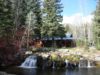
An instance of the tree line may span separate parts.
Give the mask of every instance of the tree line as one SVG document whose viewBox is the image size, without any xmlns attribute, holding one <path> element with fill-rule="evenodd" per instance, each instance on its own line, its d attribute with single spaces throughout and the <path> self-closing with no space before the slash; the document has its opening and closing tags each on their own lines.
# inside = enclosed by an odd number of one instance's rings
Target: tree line
<svg viewBox="0 0 100 75">
<path fill-rule="evenodd" d="M 61 15 L 62 9 L 63 8 L 61 2 L 61 0 L 0 0 L 0 38 L 5 38 L 5 40 L 9 43 L 11 42 L 10 39 L 15 38 L 15 34 L 17 30 L 18 30 L 22 27 L 25 27 L 27 30 L 29 34 L 28 33 L 29 38 L 31 36 L 35 38 L 40 38 L 40 39 L 44 37 L 61 37 L 65 36 L 65 31 L 63 25 L 61 24 L 62 22 L 63 16 Z"/>
<path fill-rule="evenodd" d="M 94 18 L 93 27 L 94 39 L 95 45 L 97 49 L 100 49 L 100 0 L 97 0 L 96 12 L 95 10 L 94 14 Z"/>
</svg>

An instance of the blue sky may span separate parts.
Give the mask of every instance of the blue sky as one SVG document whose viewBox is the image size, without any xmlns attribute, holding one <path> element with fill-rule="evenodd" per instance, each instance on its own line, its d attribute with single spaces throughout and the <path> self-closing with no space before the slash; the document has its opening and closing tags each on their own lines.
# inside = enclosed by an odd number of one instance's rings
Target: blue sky
<svg viewBox="0 0 100 75">
<path fill-rule="evenodd" d="M 61 0 L 62 3 L 64 8 L 63 9 L 63 13 L 62 11 L 63 16 L 70 16 L 77 13 L 82 13 L 84 15 L 90 15 L 96 8 L 96 0 Z"/>
</svg>

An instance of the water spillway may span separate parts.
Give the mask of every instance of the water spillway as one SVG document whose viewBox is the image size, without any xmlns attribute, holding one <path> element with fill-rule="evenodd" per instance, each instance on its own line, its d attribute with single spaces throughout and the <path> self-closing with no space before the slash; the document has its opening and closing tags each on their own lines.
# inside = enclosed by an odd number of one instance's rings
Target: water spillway
<svg viewBox="0 0 100 75">
<path fill-rule="evenodd" d="M 91 68 L 95 67 L 95 66 L 94 62 L 90 60 L 83 59 L 81 60 L 80 60 L 79 64 L 79 68 Z"/>
<path fill-rule="evenodd" d="M 20 67 L 27 68 L 36 68 L 37 66 L 36 65 L 37 61 L 37 57 L 33 55 L 32 55 L 28 57 L 27 57 L 23 63 L 22 63 Z"/>
</svg>

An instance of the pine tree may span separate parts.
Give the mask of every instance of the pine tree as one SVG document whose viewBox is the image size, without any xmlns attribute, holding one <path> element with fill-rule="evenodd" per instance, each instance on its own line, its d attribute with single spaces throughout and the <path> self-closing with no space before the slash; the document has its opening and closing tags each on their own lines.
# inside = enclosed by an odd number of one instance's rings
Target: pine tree
<svg viewBox="0 0 100 75">
<path fill-rule="evenodd" d="M 94 30 L 94 36 L 95 44 L 98 50 L 99 48 L 100 50 L 100 0 L 98 0 L 98 1 L 95 13 L 94 22 L 94 28 L 93 26 Z"/>
<path fill-rule="evenodd" d="M 31 38 L 37 38 L 41 39 L 41 32 L 42 20 L 41 13 L 40 0 L 29 0 L 31 1 L 27 1 L 27 9 L 30 9 L 28 10 L 29 12 L 27 15 L 26 23 L 27 25 L 27 50 L 29 45 L 29 43 L 28 45 L 29 39 L 29 38 L 33 37 Z"/>
<path fill-rule="evenodd" d="M 26 23 L 25 25 L 26 19 L 26 17 L 29 11 L 29 9 L 27 9 L 27 0 L 12 0 L 13 4 L 12 7 L 13 5 L 13 9 L 14 19 L 14 23 L 16 26 L 16 28 L 19 28 L 24 25 L 25 27 Z"/>
<path fill-rule="evenodd" d="M 2 37 L 6 39 L 7 43 L 9 43 L 9 41 L 11 38 L 13 34 L 14 25 L 13 22 L 13 17 L 12 8 L 11 4 L 12 4 L 10 0 L 0 0 L 0 37 Z"/>
<path fill-rule="evenodd" d="M 63 30 L 65 30 L 62 24 L 61 25 L 62 19 L 62 14 L 61 16 L 62 8 L 62 4 L 59 2 L 62 0 L 44 0 L 43 7 L 44 7 L 43 12 L 44 12 L 43 15 L 43 25 L 41 29 L 41 31 L 42 37 L 51 38 L 52 38 L 52 46 L 55 47 L 56 47 L 56 41 L 53 39 L 56 37 L 64 37 L 65 35 L 65 31 Z"/>
<path fill-rule="evenodd" d="M 44 7 L 43 12 L 44 12 L 43 17 L 43 24 L 41 34 L 42 32 L 42 37 L 46 37 L 44 36 L 49 37 L 53 37 L 51 38 L 58 37 L 63 37 L 65 32 L 64 33 L 64 29 L 62 25 L 61 26 L 62 18 L 62 14 L 61 16 L 62 8 L 62 3 L 61 5 L 60 0 L 44 0 L 44 5 L 43 3 Z"/>
<path fill-rule="evenodd" d="M 42 23 L 42 19 L 41 6 L 41 1 L 39 0 L 33 0 L 33 10 L 32 11 L 34 15 L 34 18 L 33 19 L 35 20 L 33 24 L 33 28 L 34 36 L 40 38 L 41 38 L 41 31 Z"/>
<path fill-rule="evenodd" d="M 29 14 L 32 14 L 30 16 L 28 15 L 28 18 L 27 18 L 27 25 L 30 24 L 31 27 L 31 31 L 33 36 L 33 35 L 35 38 L 37 37 L 37 38 L 41 38 L 41 27 L 42 27 L 41 1 L 40 0 L 31 0 L 28 2 L 28 9 L 30 9 L 30 11 Z M 30 18 L 31 18 L 31 19 Z M 31 20 L 31 21 L 30 21 Z"/>
</svg>

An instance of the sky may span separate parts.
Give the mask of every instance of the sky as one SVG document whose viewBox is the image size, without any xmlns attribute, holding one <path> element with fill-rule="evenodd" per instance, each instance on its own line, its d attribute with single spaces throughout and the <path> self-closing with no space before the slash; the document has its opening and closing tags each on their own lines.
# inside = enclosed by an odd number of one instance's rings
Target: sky
<svg viewBox="0 0 100 75">
<path fill-rule="evenodd" d="M 74 23 L 74 21 L 77 22 L 74 20 L 78 19 L 82 20 L 83 19 L 86 23 L 86 20 L 90 22 L 91 22 L 91 21 L 93 18 L 93 14 L 91 14 L 95 11 L 96 7 L 96 0 L 61 0 L 61 4 L 62 3 L 64 8 L 63 9 L 62 16 L 63 14 L 63 23 Z M 78 21 L 77 23 L 79 23 Z"/>
</svg>

